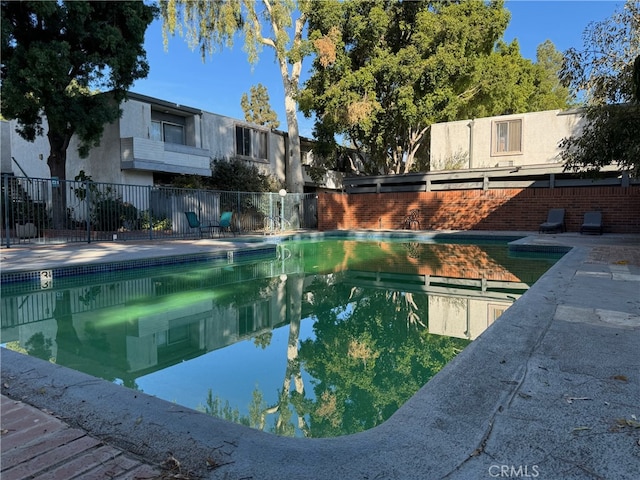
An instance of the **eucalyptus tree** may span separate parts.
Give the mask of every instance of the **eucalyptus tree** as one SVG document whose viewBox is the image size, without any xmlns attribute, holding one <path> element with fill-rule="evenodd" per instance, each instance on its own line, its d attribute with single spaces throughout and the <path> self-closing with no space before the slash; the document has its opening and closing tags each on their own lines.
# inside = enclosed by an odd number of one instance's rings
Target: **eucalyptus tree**
<svg viewBox="0 0 640 480">
<path fill-rule="evenodd" d="M 66 179 L 67 149 L 74 134 L 79 140 L 79 155 L 85 158 L 92 147 L 99 144 L 104 124 L 112 122 L 121 116 L 120 104 L 129 88 L 136 79 L 147 77 L 149 69 L 144 48 L 144 35 L 156 12 L 156 8 L 141 1 L 111 2 L 77 1 L 59 1 L 25 2 L 1 1 L 1 112 L 3 117 L 18 120 L 17 132 L 29 142 L 46 133 L 51 148 L 47 161 L 52 178 Z M 54 221 L 59 222 L 65 218 L 67 199 L 60 188 L 54 190 Z M 109 95 L 95 94 L 107 91 Z"/>
<path fill-rule="evenodd" d="M 273 50 L 283 83 L 286 120 L 289 138 L 289 151 L 287 175 L 288 189 L 295 193 L 302 193 L 304 184 L 302 172 L 299 131 L 297 113 L 297 97 L 303 58 L 311 52 L 311 46 L 303 36 L 306 23 L 309 1 L 303 0 L 296 2 L 292 0 L 231 0 L 221 1 L 199 0 L 160 0 L 161 12 L 164 20 L 163 31 L 166 46 L 169 34 L 186 33 L 187 40 L 192 48 L 198 48 L 204 60 L 220 48 L 231 47 L 238 33 L 244 40 L 244 48 L 250 64 L 255 64 L 264 46 Z"/>
<path fill-rule="evenodd" d="M 640 176 L 640 1 L 630 0 L 609 18 L 589 25 L 584 32 L 584 45 L 581 51 L 573 47 L 566 52 L 562 78 L 575 91 L 583 92 L 585 97 L 584 126 L 572 136 L 563 140 L 561 153 L 567 169 L 575 171 L 597 172 L 604 167 L 613 164 Z"/>
<path fill-rule="evenodd" d="M 517 40 L 508 45 L 500 41 L 511 17 L 501 0 L 487 2 L 467 1 L 438 1 L 408 2 L 379 0 L 343 2 L 336 0 L 315 3 L 309 14 L 309 36 L 317 51 L 312 74 L 300 96 L 300 105 L 305 114 L 316 113 L 316 134 L 320 140 L 331 140 L 335 134 L 343 135 L 372 160 L 368 173 L 405 173 L 428 162 L 428 143 L 430 126 L 434 123 L 472 117 L 529 111 L 532 106 L 558 108 L 557 94 L 545 99 L 540 88 L 552 89 L 552 85 L 543 82 L 546 70 L 521 57 Z"/>
</svg>

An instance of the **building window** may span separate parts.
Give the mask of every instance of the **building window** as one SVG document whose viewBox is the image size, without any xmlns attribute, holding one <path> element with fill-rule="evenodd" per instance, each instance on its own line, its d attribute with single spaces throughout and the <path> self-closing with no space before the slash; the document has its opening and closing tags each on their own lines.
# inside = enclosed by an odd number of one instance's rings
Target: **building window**
<svg viewBox="0 0 640 480">
<path fill-rule="evenodd" d="M 152 140 L 184 145 L 185 143 L 184 127 L 185 126 L 168 122 L 154 120 L 151 123 L 151 131 L 150 135 Z"/>
<path fill-rule="evenodd" d="M 152 121 L 151 126 L 150 139 L 156 141 L 163 141 L 162 130 L 162 123 L 158 121 Z"/>
<path fill-rule="evenodd" d="M 240 156 L 249 157 L 255 159 L 266 160 L 268 159 L 267 150 L 267 132 L 258 130 L 238 125 L 236 127 L 236 155 Z"/>
<path fill-rule="evenodd" d="M 516 120 L 499 121 L 495 121 L 493 130 L 492 155 L 498 155 L 518 154 L 522 153 L 522 119 L 514 119 Z"/>
<path fill-rule="evenodd" d="M 488 304 L 488 311 L 487 326 L 492 324 L 494 322 L 503 314 L 510 305 L 506 305 Z"/>
<path fill-rule="evenodd" d="M 251 305 L 238 308 L 239 317 L 238 334 L 242 336 L 252 333 L 255 329 L 254 324 L 254 309 L 252 304 Z"/>
</svg>

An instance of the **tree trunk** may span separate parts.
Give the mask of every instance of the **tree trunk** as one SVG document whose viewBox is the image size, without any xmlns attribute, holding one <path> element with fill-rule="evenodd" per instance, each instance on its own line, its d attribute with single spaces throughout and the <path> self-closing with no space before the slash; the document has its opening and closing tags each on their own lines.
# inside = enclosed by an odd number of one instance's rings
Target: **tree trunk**
<svg viewBox="0 0 640 480">
<path fill-rule="evenodd" d="M 292 73 L 289 77 L 288 65 L 286 59 L 280 58 L 279 63 L 283 83 L 285 99 L 285 111 L 287 122 L 289 145 L 289 149 L 287 159 L 287 169 L 286 176 L 287 188 L 290 193 L 303 193 L 304 189 L 304 182 L 301 161 L 301 151 L 299 131 L 297 116 L 297 103 L 295 99 L 297 92 L 302 61 L 296 62 L 292 67 Z"/>
<path fill-rule="evenodd" d="M 291 379 L 293 379 L 296 392 L 304 397 L 304 385 L 301 370 L 301 366 L 298 358 L 300 329 L 302 312 L 302 298 L 304 283 L 304 274 L 295 274 L 281 277 L 279 296 L 283 300 L 282 304 L 286 305 L 284 313 L 289 322 L 289 335 L 287 345 L 287 364 L 280 396 L 279 403 L 276 409 L 271 409 L 267 413 L 280 412 L 276 422 L 276 432 L 284 433 L 286 426 L 284 422 L 288 420 L 288 415 L 283 415 L 283 409 L 288 408 L 286 404 L 289 400 L 291 388 Z M 298 428 L 304 431 L 306 427 L 303 416 L 298 411 Z"/>
<path fill-rule="evenodd" d="M 289 139 L 289 154 L 287 158 L 287 187 L 290 193 L 303 193 L 304 189 L 304 183 L 301 160 L 301 148 L 296 107 L 297 104 L 292 95 L 286 93 L 285 100 L 285 106 Z"/>
<path fill-rule="evenodd" d="M 53 133 L 50 128 L 47 134 L 50 146 L 50 154 L 47 160 L 52 180 L 59 180 L 57 184 L 52 181 L 52 208 L 51 213 L 53 229 L 65 229 L 67 217 L 66 181 L 66 154 L 69 143 L 70 136 Z"/>
</svg>

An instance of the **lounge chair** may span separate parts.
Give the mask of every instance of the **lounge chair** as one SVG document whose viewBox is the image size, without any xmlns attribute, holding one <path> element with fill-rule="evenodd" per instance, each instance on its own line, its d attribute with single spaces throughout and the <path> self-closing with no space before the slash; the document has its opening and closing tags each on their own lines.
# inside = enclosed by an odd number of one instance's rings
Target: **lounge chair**
<svg viewBox="0 0 640 480">
<path fill-rule="evenodd" d="M 586 233 L 603 234 L 603 229 L 602 216 L 601 212 L 595 211 L 590 212 L 586 212 L 584 215 L 584 219 L 580 229 L 580 234 Z"/>
<path fill-rule="evenodd" d="M 558 208 L 549 210 L 547 220 L 539 226 L 539 232 L 551 232 L 558 231 L 562 232 L 566 231 L 564 219 L 565 211 L 563 208 Z"/>
<path fill-rule="evenodd" d="M 212 224 L 205 224 L 201 223 L 197 216 L 195 212 L 191 211 L 186 211 L 185 214 L 187 218 L 188 222 L 190 228 L 194 229 L 198 229 L 200 237 L 201 239 L 203 235 L 203 232 L 208 231 L 211 237 L 214 229 L 219 229 L 219 225 L 211 223 Z"/>
<path fill-rule="evenodd" d="M 234 237 L 235 235 L 231 228 L 231 224 L 232 216 L 233 212 L 229 211 L 222 213 L 218 227 L 219 227 L 219 236 L 221 233 L 224 237 L 225 232 L 231 232 Z"/>
</svg>

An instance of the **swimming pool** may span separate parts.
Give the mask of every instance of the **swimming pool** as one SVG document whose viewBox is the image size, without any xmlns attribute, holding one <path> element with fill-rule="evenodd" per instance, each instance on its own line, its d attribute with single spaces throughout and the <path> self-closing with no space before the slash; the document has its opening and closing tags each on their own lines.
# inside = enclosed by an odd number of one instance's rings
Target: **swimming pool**
<svg viewBox="0 0 640 480">
<path fill-rule="evenodd" d="M 268 257 L 249 261 L 228 258 L 208 263 L 182 264 L 62 278 L 51 283 L 2 286 L 2 343 L 9 347 L 193 408 L 281 435 L 329 437 L 365 430 L 384 421 L 496 318 L 560 257 L 512 258 L 505 244 L 445 244 L 404 241 L 331 239 L 324 241 L 282 242 Z"/>
</svg>

